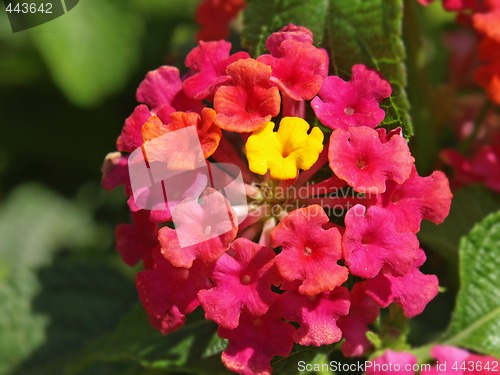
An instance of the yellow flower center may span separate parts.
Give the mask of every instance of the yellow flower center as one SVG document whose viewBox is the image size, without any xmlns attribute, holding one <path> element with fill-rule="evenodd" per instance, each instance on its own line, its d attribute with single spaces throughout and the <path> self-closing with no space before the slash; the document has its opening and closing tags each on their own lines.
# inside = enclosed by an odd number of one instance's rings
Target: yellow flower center
<svg viewBox="0 0 500 375">
<path fill-rule="evenodd" d="M 310 127 L 306 121 L 298 117 L 286 117 L 281 120 L 278 131 L 274 132 L 274 123 L 270 122 L 262 129 L 254 132 L 248 139 L 246 145 L 246 153 L 249 163 L 249 167 L 252 172 L 262 175 L 266 174 L 268 169 L 272 178 L 280 180 L 286 180 L 296 178 L 298 169 L 308 170 L 316 162 L 323 148 L 323 142 L 324 136 L 321 130 L 314 126 L 309 134 L 307 133 Z"/>
</svg>

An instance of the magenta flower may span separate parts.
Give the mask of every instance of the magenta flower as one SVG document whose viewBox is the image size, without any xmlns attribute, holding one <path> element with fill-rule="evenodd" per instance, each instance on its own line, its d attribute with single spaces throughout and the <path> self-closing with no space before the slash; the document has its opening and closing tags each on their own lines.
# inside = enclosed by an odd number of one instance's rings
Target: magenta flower
<svg viewBox="0 0 500 375">
<path fill-rule="evenodd" d="M 132 153 L 136 149 L 142 145 L 143 141 L 141 132 L 143 124 L 151 117 L 151 113 L 147 106 L 142 104 L 136 107 L 133 112 L 126 120 L 121 133 L 116 142 L 117 150 L 123 152 Z"/>
<path fill-rule="evenodd" d="M 192 312 L 199 304 L 196 297 L 198 293 L 201 289 L 206 289 L 211 287 L 207 272 L 203 265 L 199 262 L 195 262 L 191 269 L 177 268 L 171 265 L 161 254 L 158 248 L 153 253 L 154 268 L 139 272 L 136 277 L 136 281 L 139 297 L 145 308 L 152 326 L 156 328 L 164 334 L 168 333 L 178 328 L 184 324 L 186 315 Z"/>
<path fill-rule="evenodd" d="M 285 357 L 291 352 L 293 345 L 293 337 L 295 329 L 291 324 L 284 322 L 281 318 L 281 311 L 272 307 L 264 316 L 254 317 L 247 313 L 243 313 L 240 318 L 240 323 L 237 328 L 231 330 L 226 328 L 220 327 L 218 331 L 219 336 L 228 339 L 229 343 L 227 348 L 222 355 L 222 361 L 227 368 L 242 375 L 270 375 L 272 371 L 270 363 L 271 359 L 277 355 Z"/>
<path fill-rule="evenodd" d="M 214 98 L 214 108 L 217 113 L 216 124 L 225 130 L 236 132 L 251 132 L 262 128 L 269 123 L 272 117 L 278 115 L 280 108 L 280 97 L 278 89 L 272 86 L 270 81 L 271 75 L 271 67 L 265 64 L 252 59 L 243 59 L 235 62 L 228 66 L 227 71 L 228 75 L 232 77 L 232 86 L 221 86 L 217 91 Z"/>
<path fill-rule="evenodd" d="M 165 258 L 176 267 L 190 268 L 197 257 L 205 263 L 212 263 L 228 250 L 237 233 L 237 219 L 225 196 L 208 187 L 205 193 L 200 197 L 206 201 L 202 204 L 196 201 L 182 202 L 175 208 L 172 214 L 175 220 L 176 226 L 175 230 L 168 227 L 161 228 L 159 232 L 159 238 L 161 246 L 161 251 Z M 180 242 L 189 236 L 188 241 L 194 245 L 182 247 Z"/>
<path fill-rule="evenodd" d="M 373 206 L 367 209 L 361 205 L 356 205 L 347 212 L 345 219 L 346 230 L 342 241 L 344 257 L 350 271 L 354 275 L 365 278 L 374 278 L 384 266 L 394 275 L 400 276 L 408 273 L 418 257 L 419 242 L 415 234 L 411 232 L 397 232 L 395 218 L 391 212 L 381 207 Z"/>
<path fill-rule="evenodd" d="M 212 289 L 200 291 L 198 298 L 205 312 L 206 318 L 215 321 L 219 326 L 231 329 L 238 327 L 241 312 L 246 311 L 255 317 L 265 314 L 278 295 L 271 290 L 271 283 L 277 280 L 277 272 L 274 265 L 274 259 L 275 255 L 273 251 L 244 238 L 239 238 L 232 243 L 229 254 L 223 254 L 216 262 L 210 277 L 216 286 Z"/>
<path fill-rule="evenodd" d="M 423 369 L 421 372 L 422 375 L 462 375 L 467 374 L 461 368 L 462 363 L 467 360 L 470 354 L 468 351 L 456 347 L 444 345 L 434 345 L 431 350 L 431 356 L 435 359 L 441 364 L 446 363 L 446 371 L 441 371 L 444 369 L 438 369 L 436 365 L 434 365 L 429 369 Z M 455 369 L 451 368 L 456 365 Z"/>
<path fill-rule="evenodd" d="M 397 352 L 390 350 L 386 350 L 382 355 L 374 359 L 372 366 L 366 367 L 366 375 L 390 375 L 409 374 L 414 375 L 415 373 L 413 366 L 417 364 L 417 358 L 413 354 L 404 352 Z"/>
<path fill-rule="evenodd" d="M 424 218 L 436 224 L 442 223 L 449 213 L 452 196 L 448 180 L 442 172 L 436 171 L 427 177 L 420 177 L 413 165 L 412 171 L 409 177 L 406 181 L 399 185 L 392 181 L 388 181 L 386 192 L 377 196 L 378 205 L 385 208 L 393 213 L 396 219 L 396 229 L 400 231 L 410 231 L 417 233 L 420 229 L 420 223 Z"/>
<path fill-rule="evenodd" d="M 386 189 L 386 181 L 391 179 L 401 184 L 409 177 L 415 159 L 412 157 L 405 139 L 397 135 L 392 136 L 387 142 L 382 142 L 379 137 L 379 133 L 373 129 L 364 126 L 350 128 L 346 130 L 336 130 L 331 134 L 328 155 L 330 168 L 340 178 L 344 180 L 358 192 L 382 194 Z"/>
<path fill-rule="evenodd" d="M 353 66 L 351 79 L 348 83 L 337 76 L 330 76 L 325 79 L 319 91 L 318 96 L 313 99 L 311 103 L 313 109 L 316 115 L 323 124 L 332 129 L 342 129 L 346 130 L 350 127 L 355 126 L 367 126 L 373 128 L 383 121 L 386 112 L 378 106 L 383 99 L 390 97 L 392 91 L 389 83 L 376 71 L 370 69 L 363 65 L 359 64 Z"/>
<path fill-rule="evenodd" d="M 372 345 L 366 336 L 368 329 L 368 325 L 374 323 L 379 315 L 380 307 L 366 294 L 365 287 L 365 282 L 357 282 L 350 292 L 350 307 L 349 314 L 345 316 L 340 316 L 337 322 L 338 327 L 342 330 L 344 341 L 341 348 L 344 356 L 349 357 L 358 357 L 363 355 L 370 349 Z"/>
<path fill-rule="evenodd" d="M 185 64 L 190 70 L 190 76 L 184 81 L 183 86 L 184 92 L 191 98 L 199 100 L 208 98 L 211 99 L 219 87 L 227 82 L 231 81 L 231 77 L 226 73 L 226 68 L 232 63 L 240 59 L 245 59 L 251 57 L 245 52 L 240 52 L 230 55 L 231 43 L 223 40 L 218 41 L 206 42 L 200 41 L 199 46 L 193 49 L 186 57 Z"/>
<path fill-rule="evenodd" d="M 297 101 L 312 99 L 318 92 L 323 82 L 328 73 L 328 56 L 325 50 L 317 48 L 310 43 L 305 43 L 293 39 L 283 40 L 279 48 L 280 53 L 278 58 L 272 55 L 261 55 L 257 60 L 272 67 L 272 74 L 271 81 L 276 84 L 283 94 Z"/>
<path fill-rule="evenodd" d="M 128 155 L 123 155 L 119 152 L 113 152 L 107 154 L 104 162 L 101 169 L 102 174 L 102 178 L 101 182 L 104 189 L 108 191 L 112 190 L 118 186 L 123 185 L 130 185 L 130 180 L 128 168 Z"/>
<path fill-rule="evenodd" d="M 172 112 L 177 111 L 193 111 L 200 112 L 202 108 L 200 101 L 196 101 L 189 98 L 185 95 L 182 89 L 182 83 L 178 69 L 170 66 L 160 66 L 162 67 L 148 73 L 137 89 L 136 97 L 138 101 L 147 105 L 151 110 L 152 114 L 158 115 L 162 120 Z"/>
<path fill-rule="evenodd" d="M 342 333 L 336 323 L 339 317 L 347 315 L 350 306 L 348 289 L 344 287 L 339 287 L 330 292 L 326 292 L 313 296 L 306 296 L 292 290 L 287 291 L 280 296 L 281 307 L 283 311 L 283 316 L 286 320 L 296 322 L 300 324 L 300 328 L 295 332 L 294 337 L 295 342 L 307 346 L 315 346 L 328 345 L 339 341 L 342 337 Z"/>
<path fill-rule="evenodd" d="M 139 211 L 134 213 L 131 213 L 133 224 L 120 224 L 115 228 L 116 248 L 125 263 L 130 266 L 135 266 L 142 258 L 147 263 L 151 259 L 151 255 L 154 249 L 159 246 L 158 239 L 158 225 L 149 221 L 149 211 Z"/>
<path fill-rule="evenodd" d="M 347 269 L 336 263 L 342 258 L 341 236 L 337 228 L 322 229 L 329 221 L 328 217 L 321 206 L 317 205 L 305 207 L 293 211 L 286 216 L 271 233 L 271 239 L 273 247 L 282 246 L 282 251 L 276 257 L 275 261 L 280 274 L 284 280 L 289 282 L 298 280 L 302 282 L 298 289 L 301 294 L 312 295 L 333 290 L 336 287 L 341 285 L 348 277 Z"/>
<path fill-rule="evenodd" d="M 388 307 L 393 301 L 401 306 L 406 317 L 411 318 L 421 313 L 429 302 L 438 294 L 439 284 L 438 278 L 434 275 L 426 275 L 420 272 L 419 267 L 422 266 L 426 259 L 424 251 L 419 249 L 417 259 L 408 273 L 402 276 L 394 276 L 388 270 L 383 270 L 374 278 L 366 281 L 366 293 L 376 301 L 383 308 Z"/>
<path fill-rule="evenodd" d="M 496 136 L 491 144 L 482 145 L 470 159 L 466 159 L 461 153 L 453 149 L 445 149 L 441 151 L 441 157 L 453 170 L 456 182 L 461 185 L 466 185 L 476 183 L 482 183 L 489 188 L 500 193 L 500 136 Z"/>
<path fill-rule="evenodd" d="M 304 43 L 312 44 L 313 40 L 313 36 L 312 32 L 308 29 L 301 26 L 297 26 L 293 24 L 289 24 L 277 32 L 271 34 L 266 41 L 266 47 L 269 52 L 273 56 L 277 58 L 282 56 L 282 51 L 280 47 L 283 41 L 288 40 L 293 40 Z"/>
</svg>

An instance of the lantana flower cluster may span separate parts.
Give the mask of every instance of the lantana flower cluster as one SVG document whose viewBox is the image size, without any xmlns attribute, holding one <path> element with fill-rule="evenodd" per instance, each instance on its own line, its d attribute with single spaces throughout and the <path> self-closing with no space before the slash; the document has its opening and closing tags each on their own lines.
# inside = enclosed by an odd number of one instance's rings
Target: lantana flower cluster
<svg viewBox="0 0 500 375">
<path fill-rule="evenodd" d="M 380 73 L 363 65 L 354 65 L 349 82 L 329 73 L 329 59 L 326 51 L 313 45 L 313 34 L 306 28 L 289 25 L 267 38 L 267 53 L 253 59 L 245 52 L 231 53 L 231 44 L 225 41 L 201 42 L 187 56 L 185 62 L 188 71 L 182 78 L 177 68 L 165 65 L 147 74 L 137 89 L 138 106 L 126 121 L 117 142 L 118 151 L 107 156 L 103 169 L 103 184 L 106 189 L 124 185 L 133 223 L 118 225 L 116 231 L 117 249 L 126 264 L 134 265 L 142 261 L 145 267 L 136 277 L 138 293 L 153 326 L 166 335 L 182 326 L 188 315 L 201 306 L 207 318 L 218 324 L 218 335 L 228 341 L 221 359 L 227 368 L 240 374 L 270 374 L 272 357 L 289 355 L 294 345 L 317 346 L 333 344 L 343 339 L 342 350 L 345 356 L 362 356 L 372 348 L 366 334 L 382 309 L 397 303 L 407 317 L 418 316 L 438 292 L 437 276 L 424 274 L 419 270 L 426 258 L 416 236 L 423 218 L 440 224 L 448 214 L 452 195 L 445 175 L 437 171 L 426 177 L 419 176 L 401 129 L 387 130 L 380 126 L 386 114 L 379 104 L 391 96 L 391 86 Z M 173 213 L 166 209 L 142 210 L 133 199 L 128 172 L 128 154 L 159 136 L 189 126 L 196 127 L 205 159 L 239 166 L 245 184 L 249 213 L 244 221 L 218 237 L 182 248 L 172 221 L 173 214 L 182 218 L 181 226 L 193 228 L 193 235 L 208 228 L 211 212 L 226 203 L 224 195 L 214 207 L 193 206 L 187 211 L 180 204 Z M 193 188 L 202 199 L 207 190 L 194 183 Z"/>
</svg>

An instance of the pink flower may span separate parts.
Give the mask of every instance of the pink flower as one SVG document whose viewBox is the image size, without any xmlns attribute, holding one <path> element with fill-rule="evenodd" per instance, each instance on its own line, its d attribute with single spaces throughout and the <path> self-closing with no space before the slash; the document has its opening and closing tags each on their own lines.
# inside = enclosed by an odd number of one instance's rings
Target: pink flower
<svg viewBox="0 0 500 375">
<path fill-rule="evenodd" d="M 105 190 L 110 191 L 118 186 L 123 185 L 129 185 L 130 183 L 128 168 L 128 155 L 124 156 L 119 152 L 113 152 L 106 155 L 103 165 L 101 169 L 102 175 L 102 185 Z"/>
<path fill-rule="evenodd" d="M 311 44 L 312 46 L 313 40 L 313 36 L 312 32 L 308 29 L 301 26 L 297 26 L 293 24 L 289 24 L 277 32 L 271 34 L 266 41 L 266 47 L 272 56 L 278 58 L 282 56 L 282 51 L 280 47 L 283 41 L 288 40 L 294 40 L 299 42 Z"/>
<path fill-rule="evenodd" d="M 467 184 L 480 182 L 485 184 L 489 188 L 500 193 L 500 136 L 497 136 L 493 144 L 484 145 L 479 148 L 469 161 L 456 150 L 448 149 L 442 151 L 441 156 L 447 164 L 453 168 L 456 180 L 462 184 Z"/>
<path fill-rule="evenodd" d="M 229 343 L 227 348 L 222 355 L 222 360 L 225 366 L 230 370 L 243 375 L 270 375 L 272 371 L 270 363 L 271 359 L 277 355 L 284 357 L 288 356 L 292 349 L 293 345 L 293 337 L 295 329 L 291 324 L 284 322 L 281 318 L 281 311 L 272 307 L 264 316 L 254 317 L 247 313 L 243 313 L 240 318 L 240 323 L 237 328 L 231 330 L 226 328 L 220 327 L 218 331 L 219 336 L 228 339 Z"/>
<path fill-rule="evenodd" d="M 412 353 L 398 352 L 390 350 L 386 350 L 383 354 L 372 361 L 370 366 L 366 366 L 366 375 L 385 375 L 416 374 L 413 366 L 417 364 L 417 359 Z"/>
<path fill-rule="evenodd" d="M 328 217 L 321 206 L 317 205 L 305 207 L 293 211 L 286 216 L 271 233 L 271 240 L 274 247 L 282 246 L 282 251 L 277 256 L 275 261 L 279 271 L 284 280 L 289 282 L 298 280 L 302 282 L 298 290 L 301 294 L 312 295 L 333 290 L 336 287 L 341 285 L 348 277 L 347 269 L 337 264 L 342 256 L 341 243 L 341 236 L 337 228 L 322 229 L 329 221 Z"/>
<path fill-rule="evenodd" d="M 195 262 L 191 269 L 179 268 L 174 267 L 166 260 L 163 257 L 157 248 L 153 254 L 153 259 L 156 266 L 155 268 L 137 273 L 136 281 L 139 297 L 145 308 L 152 326 L 166 334 L 178 328 L 184 324 L 186 315 L 192 312 L 199 304 L 196 298 L 198 293 L 202 289 L 208 289 L 211 285 L 206 270 L 200 262 Z"/>
<path fill-rule="evenodd" d="M 383 99 L 390 97 L 392 91 L 389 83 L 377 72 L 368 68 L 363 65 L 359 64 L 353 66 L 351 79 L 348 83 L 337 76 L 330 76 L 325 78 L 317 96 L 311 102 L 312 108 L 319 119 L 323 124 L 332 129 L 347 129 L 353 126 L 367 126 L 373 128 L 379 124 L 385 117 L 385 111 L 378 106 Z"/>
<path fill-rule="evenodd" d="M 319 294 L 315 296 L 306 296 L 292 290 L 288 291 L 281 295 L 280 300 L 283 312 L 283 316 L 286 320 L 296 322 L 300 324 L 300 328 L 295 332 L 294 337 L 295 342 L 307 346 L 312 345 L 316 346 L 327 345 L 340 341 L 342 337 L 342 333 L 336 323 L 339 317 L 347 315 L 350 306 L 348 289 L 344 287 L 338 287 L 332 291 Z"/>
<path fill-rule="evenodd" d="M 350 309 L 348 315 L 339 317 L 337 323 L 338 327 L 342 330 L 344 341 L 342 345 L 342 352 L 345 357 L 359 357 L 368 352 L 372 345 L 366 336 L 368 329 L 368 325 L 374 323 L 378 316 L 380 309 L 376 303 L 366 294 L 364 282 L 357 282 L 350 292 Z"/>
<path fill-rule="evenodd" d="M 138 105 L 134 110 L 134 111 L 126 120 L 121 133 L 116 142 L 117 150 L 124 152 L 131 153 L 136 149 L 141 146 L 143 142 L 141 132 L 142 127 L 145 122 L 151 117 L 151 113 L 146 105 Z"/>
<path fill-rule="evenodd" d="M 268 124 L 272 117 L 277 116 L 280 110 L 280 96 L 277 88 L 271 86 L 271 67 L 265 64 L 252 59 L 243 59 L 235 62 L 228 66 L 227 72 L 232 79 L 232 86 L 221 86 L 217 91 L 214 98 L 214 108 L 217 113 L 216 122 L 222 129 L 235 132 L 250 132 L 261 128 Z"/>
<path fill-rule="evenodd" d="M 392 212 L 396 218 L 396 228 L 400 231 L 410 231 L 417 233 L 420 229 L 420 223 L 424 218 L 436 224 L 442 223 L 449 213 L 452 196 L 447 177 L 442 172 L 436 171 L 427 177 L 420 177 L 417 172 L 415 167 L 413 166 L 410 176 L 406 181 L 399 185 L 392 181 L 388 181 L 386 192 L 377 196 L 378 204 Z"/>
<path fill-rule="evenodd" d="M 328 73 L 328 56 L 325 50 L 314 47 L 312 44 L 302 42 L 292 39 L 288 39 L 281 43 L 279 48 L 280 52 L 279 57 L 268 55 L 261 55 L 257 60 L 266 64 L 272 67 L 272 76 L 271 81 L 276 84 L 283 94 L 297 101 L 312 99 L 318 92 L 323 82 Z"/>
<path fill-rule="evenodd" d="M 487 37 L 496 41 L 496 42 L 500 42 L 500 29 L 499 25 L 500 19 L 500 8 L 487 12 L 483 13 L 476 13 L 472 15 L 473 24 L 474 28 L 479 32 Z"/>
<path fill-rule="evenodd" d="M 429 369 L 424 369 L 421 371 L 421 375 L 483 375 L 496 373 L 498 370 L 494 371 L 495 362 L 498 363 L 499 359 L 489 356 L 469 353 L 468 351 L 456 347 L 444 345 L 435 345 L 431 350 L 431 354 L 434 359 L 436 359 L 436 364 Z"/>
<path fill-rule="evenodd" d="M 232 63 L 240 59 L 250 58 L 247 52 L 240 52 L 230 55 L 231 43 L 221 40 L 219 41 L 206 42 L 200 41 L 199 46 L 193 49 L 186 57 L 185 64 L 190 70 L 191 75 L 184 81 L 183 86 L 184 92 L 190 97 L 199 100 L 207 98 L 212 99 L 216 90 L 223 84 L 225 84 L 232 79 L 226 72 L 226 68 Z"/>
<path fill-rule="evenodd" d="M 384 266 L 394 275 L 399 276 L 407 274 L 410 270 L 418 256 L 419 243 L 415 234 L 411 232 L 398 232 L 396 228 L 395 217 L 390 211 L 375 205 L 367 209 L 361 205 L 354 205 L 347 213 L 345 217 L 346 230 L 342 240 L 344 256 L 346 263 L 349 267 L 350 272 L 354 275 L 365 278 L 374 278 Z"/>
<path fill-rule="evenodd" d="M 381 141 L 376 130 L 364 126 L 362 127 L 353 127 L 346 130 L 336 130 L 331 134 L 328 155 L 330 168 L 340 178 L 344 180 L 357 191 L 368 193 L 383 193 L 386 189 L 386 181 L 391 179 L 401 184 L 409 177 L 415 160 L 411 155 L 407 144 L 403 137 L 395 135 L 385 142 Z"/>
<path fill-rule="evenodd" d="M 158 245 L 158 225 L 149 221 L 149 211 L 139 211 L 131 214 L 133 222 L 133 224 L 120 224 L 115 228 L 116 249 L 120 254 L 123 260 L 128 266 L 135 266 L 142 258 L 147 263 L 151 256 L 152 252 Z"/>
<path fill-rule="evenodd" d="M 201 111 L 201 102 L 190 99 L 185 95 L 182 89 L 182 82 L 180 78 L 180 74 L 177 68 L 170 66 L 160 66 L 162 67 L 148 73 L 137 89 L 136 97 L 138 101 L 147 105 L 151 110 L 152 114 L 158 115 L 162 120 L 172 112 L 176 111 Z"/>
<path fill-rule="evenodd" d="M 444 0 L 442 1 L 444 9 L 451 11 L 461 11 L 466 10 L 481 11 L 485 11 L 495 4 L 495 0 L 491 1 L 491 0 L 487 1 L 479 0 Z M 427 6 L 435 0 L 418 0 L 421 4 Z"/>
<path fill-rule="evenodd" d="M 461 365 L 466 359 L 470 353 L 465 350 L 458 348 L 450 346 L 440 345 L 435 345 L 431 350 L 431 354 L 433 358 L 437 360 L 436 364 L 432 366 L 430 370 L 424 368 L 421 372 L 422 375 L 463 375 L 464 371 L 460 369 Z M 438 367 L 440 363 L 442 365 L 446 363 L 446 372 L 443 367 Z M 456 368 L 451 368 L 456 364 Z"/>
<path fill-rule="evenodd" d="M 190 268 L 197 257 L 205 263 L 212 263 L 228 250 L 237 233 L 236 217 L 225 196 L 208 187 L 202 197 L 210 196 L 203 205 L 192 200 L 186 204 L 179 204 L 172 213 L 175 218 L 176 230 L 166 227 L 161 228 L 159 232 L 159 238 L 161 246 L 161 251 L 165 258 L 176 267 Z M 193 245 L 181 247 L 179 238 L 180 234 L 191 235 L 189 239 Z M 226 212 L 229 219 L 220 221 L 214 218 L 223 217 Z M 205 240 L 211 233 L 222 233 L 210 239 Z"/>
<path fill-rule="evenodd" d="M 411 318 L 421 313 L 429 302 L 438 294 L 439 284 L 437 277 L 434 275 L 425 275 L 419 271 L 419 267 L 422 266 L 426 258 L 423 249 L 418 249 L 419 256 L 409 272 L 403 276 L 395 276 L 383 269 L 375 278 L 366 281 L 366 293 L 376 301 L 383 308 L 388 307 L 393 301 L 401 306 L 406 317 Z"/>
<path fill-rule="evenodd" d="M 244 238 L 239 238 L 233 242 L 229 251 L 231 255 L 223 254 L 216 262 L 210 277 L 216 286 L 212 289 L 200 291 L 198 298 L 205 312 L 206 318 L 215 321 L 219 326 L 231 329 L 238 327 L 241 312 L 246 311 L 255 317 L 265 314 L 278 295 L 271 290 L 271 283 L 277 279 L 277 273 L 273 263 L 275 255 L 273 251 Z"/>
</svg>

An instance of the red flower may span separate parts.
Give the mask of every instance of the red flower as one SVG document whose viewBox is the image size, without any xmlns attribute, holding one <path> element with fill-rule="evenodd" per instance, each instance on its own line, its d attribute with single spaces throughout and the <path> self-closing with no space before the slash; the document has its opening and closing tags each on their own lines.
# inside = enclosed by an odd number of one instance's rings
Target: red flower
<svg viewBox="0 0 500 375">
<path fill-rule="evenodd" d="M 420 177 L 417 172 L 414 166 L 409 178 L 401 184 L 397 184 L 392 181 L 388 181 L 386 192 L 377 196 L 378 201 L 378 205 L 391 211 L 394 215 L 396 219 L 396 228 L 400 231 L 410 231 L 417 233 L 420 229 L 420 223 L 424 218 L 436 224 L 442 223 L 449 213 L 452 196 L 447 178 L 442 172 L 436 171 L 427 177 Z"/>
<path fill-rule="evenodd" d="M 283 94 L 297 101 L 312 99 L 318 92 L 323 82 L 328 73 L 328 56 L 325 50 L 314 47 L 312 44 L 298 41 L 294 39 L 284 40 L 280 45 L 279 50 L 279 56 L 268 55 L 261 55 L 257 60 L 271 66 L 272 68 L 272 76 L 271 80 L 276 84 Z"/>
<path fill-rule="evenodd" d="M 124 152 L 131 153 L 136 149 L 141 146 L 143 142 L 141 132 L 142 127 L 145 122 L 151 117 L 151 113 L 146 105 L 138 105 L 134 110 L 134 111 L 126 120 L 121 133 L 116 142 L 117 150 Z"/>
<path fill-rule="evenodd" d="M 195 126 L 197 131 L 198 136 L 203 152 L 205 158 L 209 157 L 216 151 L 222 135 L 219 127 L 214 122 L 216 115 L 215 111 L 210 108 L 205 108 L 201 111 L 201 115 L 194 112 L 174 112 L 170 114 L 170 122 L 166 125 L 158 118 L 154 116 L 145 123 L 142 129 L 142 135 L 144 142 L 148 141 L 165 134 L 191 126 Z"/>
<path fill-rule="evenodd" d="M 164 226 L 159 232 L 159 238 L 163 255 L 176 267 L 190 268 L 194 260 L 199 258 L 206 263 L 212 263 L 228 250 L 237 233 L 236 216 L 230 209 L 230 205 L 224 196 L 211 188 L 207 189 L 201 197 L 205 201 L 203 205 L 195 201 L 184 202 L 176 207 L 172 213 L 176 226 L 175 230 Z M 184 247 L 184 243 L 192 244 Z"/>
<path fill-rule="evenodd" d="M 342 331 L 345 340 L 342 346 L 343 355 L 347 357 L 362 356 L 371 348 L 371 344 L 365 335 L 368 330 L 368 325 L 374 323 L 378 316 L 380 308 L 377 305 L 365 292 L 365 282 L 357 282 L 350 292 L 350 309 L 348 315 L 339 317 L 337 324 Z"/>
<path fill-rule="evenodd" d="M 216 262 L 210 277 L 216 286 L 212 289 L 200 291 L 198 298 L 205 312 L 206 318 L 215 321 L 219 326 L 231 329 L 238 327 L 241 312 L 247 311 L 253 316 L 260 316 L 265 314 L 278 295 L 271 290 L 271 283 L 277 279 L 277 273 L 273 263 L 275 255 L 273 251 L 244 238 L 239 238 L 231 244 L 230 255 L 224 253 Z"/>
<path fill-rule="evenodd" d="M 222 39 L 226 39 L 229 35 L 228 31 L 228 27 L 231 20 L 235 19 L 238 14 L 245 6 L 245 0 L 203 0 L 196 10 L 196 20 L 201 28 L 197 35 L 197 39 L 206 41 Z"/>
<path fill-rule="evenodd" d="M 233 86 L 221 86 L 217 91 L 214 98 L 214 108 L 217 113 L 216 124 L 225 130 L 237 132 L 250 132 L 261 128 L 268 124 L 271 118 L 278 115 L 280 108 L 280 96 L 277 88 L 271 86 L 270 80 L 271 76 L 271 68 L 267 65 L 252 59 L 243 59 L 235 62 L 228 66 L 227 73 L 232 77 Z"/>
<path fill-rule="evenodd" d="M 191 269 L 179 268 L 174 267 L 166 260 L 162 256 L 157 248 L 153 254 L 153 259 L 156 267 L 152 269 L 137 273 L 136 281 L 139 297 L 145 308 L 152 326 L 166 334 L 178 328 L 184 324 L 186 314 L 192 313 L 199 304 L 196 298 L 198 293 L 202 289 L 208 289 L 211 285 L 206 270 L 200 262 L 195 262 Z"/>
<path fill-rule="evenodd" d="M 222 361 L 227 368 L 242 375 L 270 375 L 272 371 L 270 363 L 271 359 L 277 355 L 285 357 L 291 352 L 293 345 L 293 337 L 295 329 L 291 324 L 284 322 L 281 318 L 281 310 L 272 307 L 264 316 L 254 317 L 247 313 L 243 313 L 240 318 L 240 323 L 237 328 L 231 330 L 226 328 L 220 327 L 218 331 L 219 336 L 228 339 L 229 343 L 227 348 L 222 355 Z"/>
<path fill-rule="evenodd" d="M 149 211 L 139 211 L 131 214 L 133 220 L 133 224 L 120 224 L 115 228 L 116 249 L 120 254 L 124 262 L 130 266 L 135 266 L 141 259 L 145 259 L 145 263 L 150 263 L 151 255 L 153 251 L 158 245 L 158 225 L 149 221 Z"/>
<path fill-rule="evenodd" d="M 266 46 L 267 50 L 271 53 L 271 55 L 277 58 L 282 56 L 281 53 L 282 53 L 281 46 L 282 42 L 286 40 L 293 40 L 304 43 L 311 44 L 312 46 L 313 40 L 313 36 L 312 32 L 308 29 L 301 26 L 297 26 L 293 24 L 289 24 L 277 32 L 271 34 L 266 41 Z"/>
<path fill-rule="evenodd" d="M 386 181 L 391 179 L 401 184 L 409 177 L 415 160 L 411 155 L 407 144 L 403 137 L 395 135 L 385 142 L 381 141 L 377 131 L 368 127 L 351 127 L 347 131 L 339 129 L 333 132 L 330 139 L 328 156 L 331 170 L 340 178 L 344 180 L 357 191 L 367 193 L 383 193 L 386 189 Z"/>
<path fill-rule="evenodd" d="M 419 249 L 419 256 L 409 272 L 403 276 L 393 276 L 390 271 L 383 270 L 374 278 L 366 281 L 366 293 L 376 301 L 383 308 L 388 307 L 393 301 L 401 306 L 405 315 L 409 318 L 411 318 L 421 313 L 429 302 L 437 295 L 439 286 L 438 278 L 434 275 L 426 275 L 420 272 L 419 268 L 425 261 L 426 257 L 422 249 Z"/>
<path fill-rule="evenodd" d="M 390 211 L 377 206 L 373 206 L 367 209 L 361 205 L 356 205 L 347 212 L 345 219 L 346 230 L 342 239 L 344 257 L 350 271 L 354 275 L 365 278 L 374 278 L 384 266 L 394 275 L 402 276 L 408 273 L 418 256 L 419 243 L 415 234 L 411 232 L 397 232 L 395 218 Z"/>
<path fill-rule="evenodd" d="M 366 126 L 374 128 L 385 118 L 385 111 L 378 106 L 380 102 L 391 95 L 391 85 L 377 72 L 368 68 L 363 65 L 359 64 L 353 66 L 351 79 L 348 83 L 337 76 L 330 76 L 325 79 L 317 96 L 312 100 L 311 105 L 316 115 L 323 124 L 332 129 L 342 129 L 346 130 L 352 126 Z"/>
<path fill-rule="evenodd" d="M 182 89 L 182 82 L 180 78 L 180 74 L 177 68 L 170 66 L 163 66 L 153 71 L 148 72 L 145 78 L 138 87 L 136 95 L 137 101 L 146 104 L 151 110 L 152 114 L 158 115 L 162 120 L 171 113 L 175 111 L 201 111 L 201 102 L 190 99 L 185 95 Z"/>
<path fill-rule="evenodd" d="M 498 136 L 491 145 L 484 145 L 479 148 L 470 160 L 466 159 L 456 150 L 448 149 L 442 151 L 441 156 L 447 164 L 452 167 L 455 175 L 455 179 L 461 184 L 466 184 L 482 182 L 490 189 L 500 192 L 500 136 Z"/>
<path fill-rule="evenodd" d="M 417 358 L 413 354 L 404 352 L 396 352 L 388 349 L 380 356 L 374 359 L 372 366 L 366 368 L 366 375 L 390 375 L 403 374 L 414 375 L 416 371 L 412 368 L 417 364 Z M 395 366 L 399 366 L 399 370 L 394 370 Z"/>
<path fill-rule="evenodd" d="M 232 63 L 240 59 L 250 58 L 247 52 L 240 52 L 230 55 L 231 43 L 221 40 L 220 41 L 206 42 L 201 41 L 198 47 L 194 48 L 186 57 L 185 64 L 190 70 L 190 76 L 184 81 L 183 86 L 184 91 L 189 97 L 200 100 L 207 98 L 211 99 L 218 88 L 223 84 L 227 83 L 231 78 L 226 72 L 226 68 Z"/>
<path fill-rule="evenodd" d="M 297 209 L 288 214 L 271 233 L 271 240 L 274 247 L 281 246 L 282 250 L 275 260 L 279 271 L 284 280 L 289 282 L 298 280 L 302 282 L 298 290 L 301 294 L 312 295 L 333 290 L 336 287 L 341 285 L 348 277 L 347 269 L 337 264 L 342 256 L 341 241 L 341 236 L 337 228 L 333 227 L 325 230 L 323 226 L 329 222 L 328 217 L 321 206 L 313 205 L 305 208 Z"/>
<path fill-rule="evenodd" d="M 128 155 L 124 156 L 119 152 L 113 152 L 106 155 L 104 162 L 101 169 L 102 175 L 102 185 L 105 190 L 110 191 L 118 186 L 123 185 L 129 185 L 130 183 L 128 167 Z"/>
<path fill-rule="evenodd" d="M 348 289 L 344 287 L 338 287 L 332 291 L 319 294 L 315 296 L 306 296 L 294 291 L 288 291 L 281 295 L 280 301 L 282 306 L 283 316 L 286 320 L 300 323 L 300 328 L 295 332 L 294 337 L 295 342 L 307 346 L 312 345 L 316 346 L 327 345 L 340 341 L 342 334 L 336 323 L 338 318 L 348 314 L 350 305 Z"/>
</svg>

